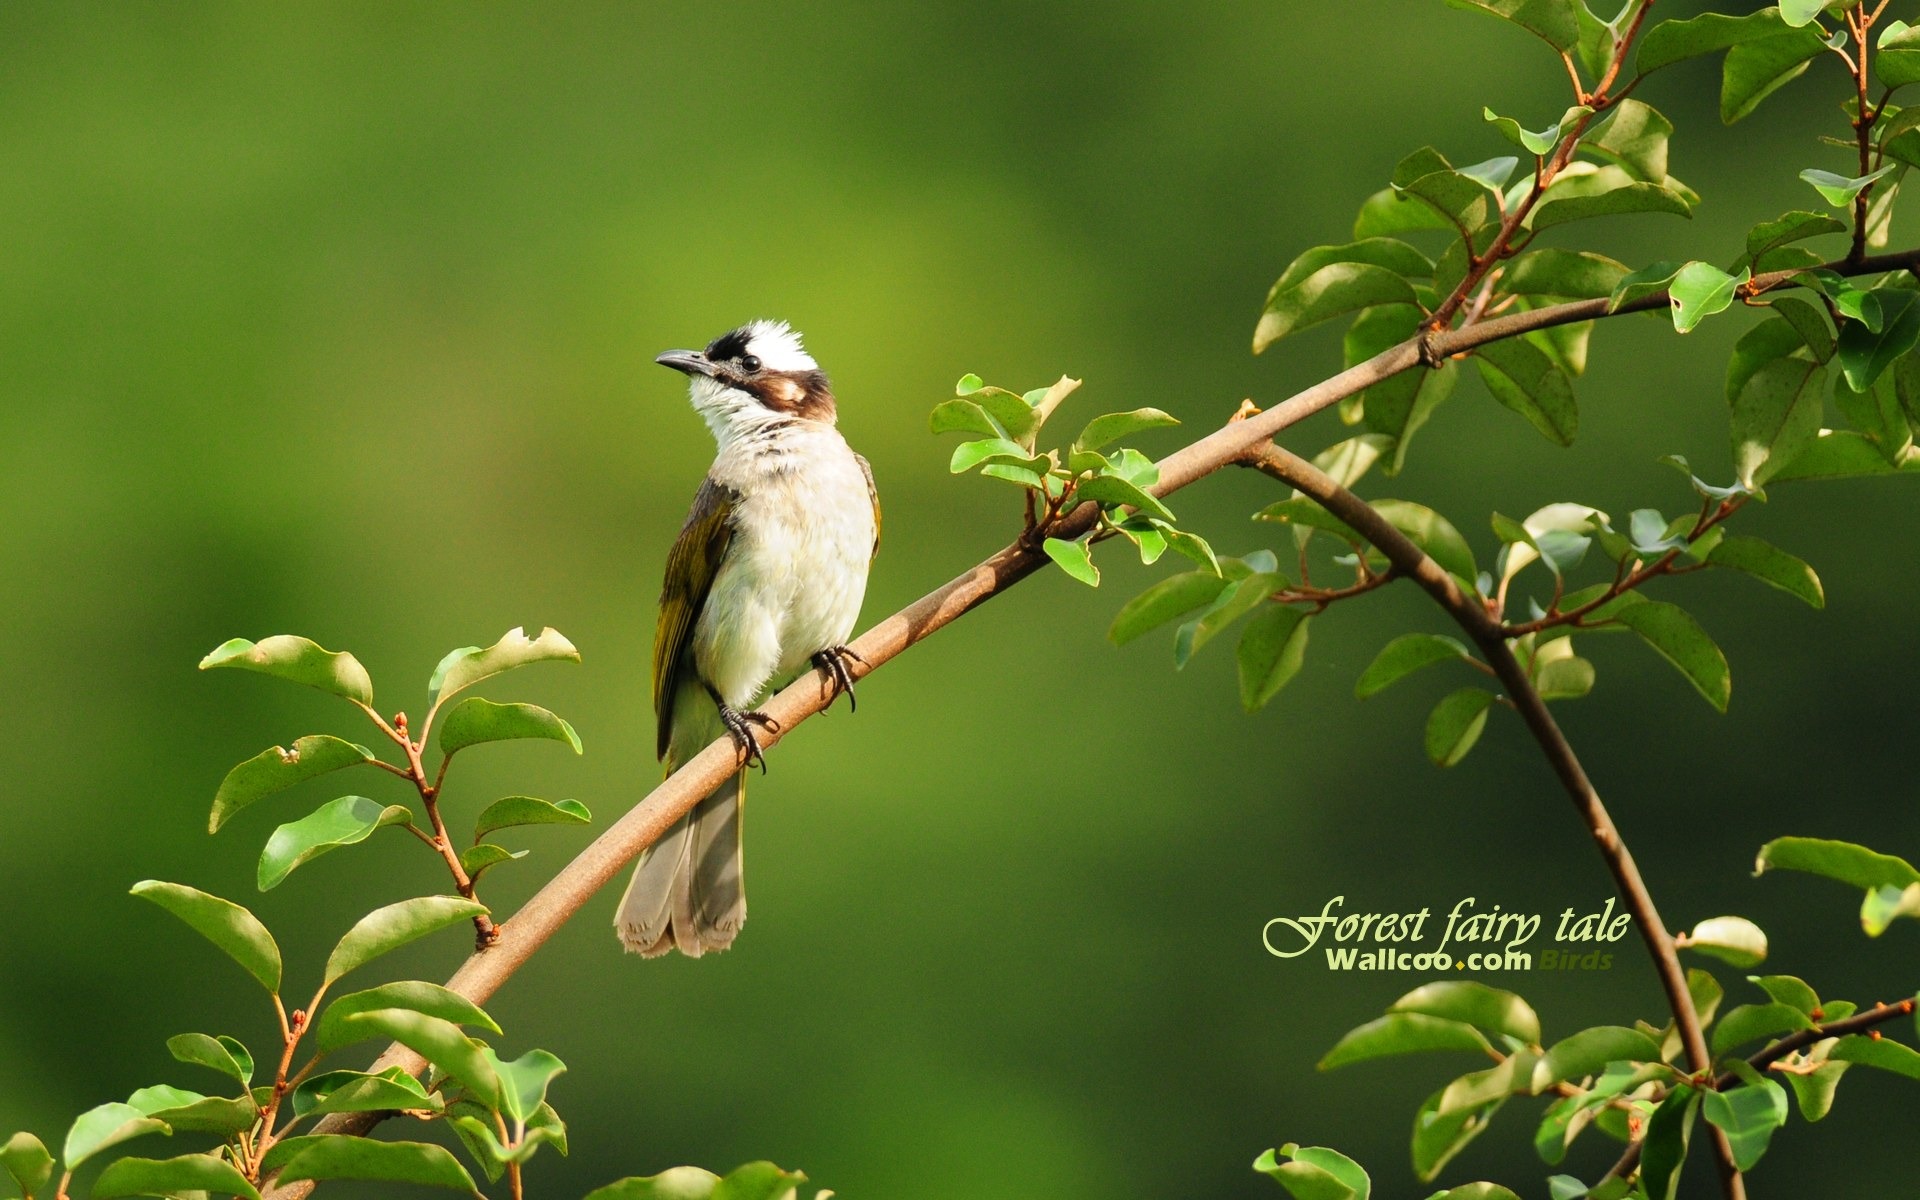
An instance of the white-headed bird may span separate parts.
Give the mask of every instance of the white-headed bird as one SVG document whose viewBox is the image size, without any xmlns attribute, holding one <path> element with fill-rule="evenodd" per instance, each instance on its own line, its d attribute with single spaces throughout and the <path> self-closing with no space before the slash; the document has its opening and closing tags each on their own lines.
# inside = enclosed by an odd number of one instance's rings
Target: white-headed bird
<svg viewBox="0 0 1920 1200">
<path fill-rule="evenodd" d="M 747 756 L 740 770 L 643 853 L 616 914 L 616 930 L 626 949 L 651 957 L 676 949 L 691 957 L 729 948 L 746 917 L 740 837 L 747 764 L 765 765 L 754 728 L 772 723 L 753 708 L 773 685 L 811 664 L 827 672 L 852 703 L 851 651 L 845 646 L 861 608 L 871 560 L 879 545 L 880 509 L 870 467 L 836 430 L 836 409 L 829 383 L 794 331 L 782 322 L 758 321 L 724 334 L 702 351 L 672 351 L 655 360 L 688 376 L 691 403 L 714 434 L 718 452 L 667 561 L 653 655 L 653 699 L 657 717 L 657 750 L 669 773 L 726 732 Z"/>
</svg>

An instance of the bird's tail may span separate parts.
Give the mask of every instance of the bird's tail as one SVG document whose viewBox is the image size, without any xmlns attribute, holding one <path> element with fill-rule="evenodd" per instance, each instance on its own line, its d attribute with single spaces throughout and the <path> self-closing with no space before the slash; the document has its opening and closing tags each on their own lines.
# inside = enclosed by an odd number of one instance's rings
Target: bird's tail
<svg viewBox="0 0 1920 1200">
<path fill-rule="evenodd" d="M 747 916 L 742 871 L 742 818 L 746 773 L 743 769 L 698 804 L 642 855 L 615 915 L 615 929 L 626 950 L 654 958 L 675 949 L 692 958 L 729 948 Z M 666 760 L 669 775 L 684 760 L 678 737 Z M 690 753 L 705 745 L 704 738 Z"/>
</svg>

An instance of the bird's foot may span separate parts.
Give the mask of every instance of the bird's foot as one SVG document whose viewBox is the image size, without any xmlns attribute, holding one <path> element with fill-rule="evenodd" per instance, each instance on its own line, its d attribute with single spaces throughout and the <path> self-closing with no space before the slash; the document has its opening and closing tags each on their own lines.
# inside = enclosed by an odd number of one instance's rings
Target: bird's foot
<svg viewBox="0 0 1920 1200">
<path fill-rule="evenodd" d="M 835 695 L 828 700 L 828 708 L 841 692 L 848 697 L 851 711 L 857 711 L 857 701 L 854 689 L 854 681 L 848 659 L 867 666 L 866 660 L 846 645 L 836 645 L 817 652 L 810 657 L 814 665 L 827 673 L 834 683 Z"/>
<path fill-rule="evenodd" d="M 779 733 L 780 723 L 767 714 L 757 710 L 743 713 L 721 703 L 717 710 L 736 746 L 745 755 L 745 766 L 758 765 L 764 776 L 767 768 L 762 749 L 753 727 L 756 723 L 771 732 Z"/>
</svg>

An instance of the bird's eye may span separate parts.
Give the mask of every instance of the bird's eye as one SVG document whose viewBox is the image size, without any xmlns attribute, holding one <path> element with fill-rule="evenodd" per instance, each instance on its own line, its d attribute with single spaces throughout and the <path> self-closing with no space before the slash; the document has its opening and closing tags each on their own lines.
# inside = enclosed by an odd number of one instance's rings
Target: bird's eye
<svg viewBox="0 0 1920 1200">
<path fill-rule="evenodd" d="M 757 356 L 747 355 L 740 360 L 741 367 L 748 372 L 754 372 L 760 369 L 761 363 Z"/>
</svg>

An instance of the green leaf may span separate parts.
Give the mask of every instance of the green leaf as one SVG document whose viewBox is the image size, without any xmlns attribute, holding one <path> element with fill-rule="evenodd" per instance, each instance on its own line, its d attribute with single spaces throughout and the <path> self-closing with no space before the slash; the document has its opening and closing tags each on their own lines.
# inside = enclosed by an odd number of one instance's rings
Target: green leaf
<svg viewBox="0 0 1920 1200">
<path fill-rule="evenodd" d="M 1905 22 L 1896 20 L 1885 26 L 1878 40 L 1879 54 L 1874 57 L 1875 72 L 1884 87 L 1892 89 L 1920 81 L 1920 29 L 1908 27 Z M 1895 134 L 1890 130 L 1882 133 L 1882 144 Z"/>
<path fill-rule="evenodd" d="M 1736 475 L 1742 485 L 1750 490 L 1761 486 L 1808 448 L 1818 435 L 1824 398 L 1825 368 L 1796 358 L 1776 358 L 1761 365 L 1744 381 L 1734 402 L 1730 429 Z"/>
<path fill-rule="evenodd" d="M 375 1074 L 346 1070 L 323 1073 L 303 1081 L 293 1092 L 292 1107 L 296 1116 L 315 1116 L 336 1113 L 424 1110 L 438 1111 L 442 1106 L 441 1098 L 430 1093 L 412 1076 L 398 1066 Z"/>
<path fill-rule="evenodd" d="M 1638 100 L 1627 98 L 1616 106 L 1611 117 L 1597 135 L 1583 139 L 1581 149 L 1612 161 L 1636 180 L 1663 186 L 1668 182 L 1669 141 L 1674 127 L 1661 113 Z"/>
<path fill-rule="evenodd" d="M 280 1169 L 277 1182 L 282 1185 L 305 1180 L 322 1181 L 344 1179 L 415 1184 L 459 1190 L 478 1195 L 477 1187 L 465 1169 L 443 1147 L 417 1142 L 386 1142 L 341 1135 L 319 1135 L 308 1140 Z"/>
<path fill-rule="evenodd" d="M 1670 20 L 1654 25 L 1641 39 L 1636 64 L 1637 73 L 1646 74 L 1673 63 L 1718 52 L 1746 42 L 1779 35 L 1789 31 L 1776 8 L 1768 8 L 1746 16 L 1734 17 L 1711 12 L 1686 20 Z"/>
<path fill-rule="evenodd" d="M 1661 1061 L 1660 1047 L 1654 1040 L 1638 1030 L 1617 1026 L 1599 1026 L 1580 1031 L 1558 1042 L 1546 1052 L 1532 1075 L 1532 1090 L 1538 1093 L 1562 1081 L 1577 1081 L 1587 1076 L 1599 1074 L 1610 1063 L 1624 1061 L 1643 1063 Z"/>
<path fill-rule="evenodd" d="M 502 1060 L 489 1049 L 483 1051 L 501 1083 L 501 1112 L 511 1120 L 522 1121 L 530 1119 L 543 1104 L 550 1082 L 568 1069 L 557 1057 L 544 1050 L 531 1050 L 515 1060 Z"/>
<path fill-rule="evenodd" d="M 1897 919 L 1904 917 L 1920 919 L 1920 884 L 1912 884 L 1903 889 L 1883 887 L 1866 893 L 1861 910 L 1861 920 L 1864 931 L 1871 937 L 1878 937 Z"/>
<path fill-rule="evenodd" d="M 1810 444 L 1771 477 L 1772 483 L 1873 476 L 1920 470 L 1920 456 L 1908 450 L 1898 466 L 1889 463 L 1876 445 L 1864 435 L 1850 431 L 1835 431 L 1822 429 Z"/>
<path fill-rule="evenodd" d="M 1329 533 L 1357 548 L 1366 545 L 1366 540 L 1343 521 L 1333 515 L 1312 498 L 1297 493 L 1287 499 L 1273 503 L 1253 515 L 1255 520 L 1266 521 Z"/>
<path fill-rule="evenodd" d="M 1750 272 L 1743 268 L 1739 275 L 1731 275 L 1706 262 L 1694 261 L 1685 265 L 1671 284 L 1670 290 L 1675 330 L 1683 334 L 1690 332 L 1706 317 L 1725 310 L 1732 304 L 1737 289 L 1749 280 Z"/>
<path fill-rule="evenodd" d="M 1879 296 L 1883 315 L 1882 329 L 1876 332 L 1859 321 L 1850 321 L 1841 329 L 1838 341 L 1838 357 L 1849 385 L 1857 391 L 1866 392 L 1886 368 L 1920 342 L 1920 293 L 1903 289 L 1877 289 L 1873 294 Z"/>
<path fill-rule="evenodd" d="M 1827 234 L 1845 232 L 1848 227 L 1845 223 L 1828 214 L 1796 210 L 1787 213 L 1776 219 L 1756 225 L 1748 233 L 1746 239 L 1746 259 L 1749 264 L 1756 263 L 1770 251 L 1795 242 Z"/>
<path fill-rule="evenodd" d="M 1173 515 L 1162 502 L 1132 483 L 1114 474 L 1106 474 L 1083 480 L 1076 489 L 1076 496 L 1110 508 L 1129 506 L 1148 516 L 1169 522 L 1173 521 Z"/>
<path fill-rule="evenodd" d="M 1805 1072 L 1798 1071 L 1786 1074 L 1787 1082 L 1794 1092 L 1803 1117 L 1811 1123 L 1820 1120 L 1830 1113 L 1840 1078 L 1851 1064 L 1827 1061 Z"/>
<path fill-rule="evenodd" d="M 1740 1005 L 1723 1015 L 1712 1031 L 1711 1052 L 1718 1057 L 1748 1043 L 1806 1030 L 1812 1027 L 1809 1018 L 1792 1006 L 1778 1003 L 1760 1005 Z"/>
<path fill-rule="evenodd" d="M 462 1086 L 479 1102 L 492 1109 L 501 1105 L 501 1082 L 484 1047 L 466 1035 L 452 1022 L 412 1010 L 395 1008 L 361 1011 L 343 1020 L 363 1040 L 368 1035 L 383 1037 L 409 1047 Z"/>
<path fill-rule="evenodd" d="M 801 1172 L 785 1172 L 768 1161 L 742 1165 L 722 1179 L 698 1167 L 677 1167 L 654 1176 L 623 1179 L 589 1193 L 585 1200 L 795 1200 L 798 1186 L 807 1179 Z"/>
<path fill-rule="evenodd" d="M 251 1095 L 239 1098 L 209 1097 L 170 1086 L 161 1085 L 138 1090 L 129 1097 L 128 1104 L 145 1115 L 163 1122 L 174 1132 L 205 1132 L 230 1137 L 251 1127 L 259 1117 L 259 1111 Z"/>
<path fill-rule="evenodd" d="M 322 805 L 306 818 L 279 826 L 267 842 L 257 868 L 257 885 L 262 892 L 275 888 L 301 865 L 335 849 L 362 841 L 384 826 L 411 824 L 411 812 L 403 805 L 382 806 L 366 797 L 344 796 Z"/>
<path fill-rule="evenodd" d="M 1727 61 L 1720 74 L 1720 119 L 1730 126 L 1760 106 L 1760 102 L 1800 76 L 1827 48 L 1826 38 L 1816 29 L 1796 29 L 1775 36 L 1741 43 L 1727 53 Z"/>
<path fill-rule="evenodd" d="M 1433 711 L 1427 715 L 1426 745 L 1428 758 L 1432 759 L 1435 766 L 1450 767 L 1465 757 L 1487 725 L 1487 707 L 1495 701 L 1493 693 L 1469 686 L 1451 694 L 1432 707 Z"/>
<path fill-rule="evenodd" d="M 233 1165 L 210 1154 L 191 1154 L 163 1160 L 130 1157 L 117 1160 L 102 1171 L 90 1191 L 95 1200 L 118 1200 L 123 1197 L 148 1196 L 174 1196 L 194 1192 L 237 1196 L 258 1200 L 260 1194 Z"/>
<path fill-rule="evenodd" d="M 327 651 L 308 639 L 291 635 L 277 635 L 256 643 L 243 639 L 233 639 L 216 648 L 200 661 L 200 669 L 234 667 L 272 675 L 336 694 L 368 706 L 372 700 L 372 684 L 367 671 L 351 653 Z"/>
<path fill-rule="evenodd" d="M 1389 1011 L 1422 1013 L 1469 1024 L 1493 1034 L 1507 1036 L 1529 1045 L 1539 1044 L 1541 1037 L 1539 1018 L 1528 1003 L 1516 994 L 1472 981 L 1441 981 L 1422 986 L 1396 1000 Z"/>
<path fill-rule="evenodd" d="M 1264 602 L 1275 591 L 1285 586 L 1287 581 L 1276 573 L 1255 572 L 1232 583 L 1198 616 L 1184 623 L 1176 632 L 1174 648 L 1176 667 L 1183 668 L 1199 650 L 1215 636 Z"/>
<path fill-rule="evenodd" d="M 1504 1102 L 1504 1097 L 1475 1108 L 1460 1109 L 1444 1113 L 1440 1112 L 1440 1104 L 1447 1090 L 1443 1089 L 1431 1095 L 1416 1113 L 1413 1126 L 1412 1159 L 1416 1175 L 1422 1182 L 1429 1182 L 1484 1129 Z"/>
<path fill-rule="evenodd" d="M 1572 6 L 1565 0 L 1445 0 L 1450 7 L 1472 11 L 1481 11 L 1510 21 L 1545 41 L 1556 50 L 1571 51 L 1578 45 L 1579 33 Z"/>
<path fill-rule="evenodd" d="M 1477 1181 L 1451 1188 L 1431 1198 L 1431 1200 L 1520 1200 L 1519 1196 L 1511 1190 L 1503 1186 L 1489 1182 Z"/>
<path fill-rule="evenodd" d="M 960 432 L 982 435 L 988 438 L 1001 438 L 1006 436 L 1006 431 L 994 422 L 979 403 L 965 399 L 950 399 L 935 406 L 930 415 L 929 424 L 930 432 L 936 435 L 949 432 Z"/>
<path fill-rule="evenodd" d="M 1085 543 L 1050 537 L 1043 542 L 1043 551 L 1071 577 L 1089 586 L 1097 587 L 1101 574 L 1092 561 L 1090 549 Z"/>
<path fill-rule="evenodd" d="M 1221 571 L 1218 561 L 1209 543 L 1200 536 L 1184 530 L 1168 527 L 1160 530 L 1172 549 L 1207 568 L 1212 573 L 1217 574 Z"/>
<path fill-rule="evenodd" d="M 961 377 L 955 386 L 955 396 L 964 397 L 978 391 L 985 386 L 981 377 L 973 373 L 967 373 Z"/>
<path fill-rule="evenodd" d="M 1649 1120 L 1643 1145 L 1641 1179 L 1649 1200 L 1673 1200 L 1688 1147 L 1692 1125 L 1699 1106 L 1699 1094 L 1687 1084 L 1676 1084 Z"/>
<path fill-rule="evenodd" d="M 1898 398 L 1896 375 L 1883 371 L 1867 392 L 1856 391 L 1844 381 L 1836 386 L 1834 396 L 1837 406 L 1848 423 L 1868 437 L 1893 467 L 1904 461 L 1914 443 L 1913 430 Z"/>
<path fill-rule="evenodd" d="M 1471 548 L 1457 528 L 1434 510 L 1410 501 L 1383 499 L 1374 502 L 1373 507 L 1384 518 L 1445 570 L 1470 583 L 1476 579 L 1478 570 Z"/>
<path fill-rule="evenodd" d="M 1879 853 L 1850 842 L 1800 837 L 1785 837 L 1768 842 L 1759 851 L 1755 868 L 1756 876 L 1772 869 L 1792 870 L 1819 875 L 1860 889 L 1874 890 L 1884 887 L 1904 888 L 1920 882 L 1920 872 L 1904 859 Z"/>
<path fill-rule="evenodd" d="M 467 687 L 498 674 L 533 662 L 559 660 L 580 663 L 580 654 L 570 641 L 550 627 L 543 628 L 537 637 L 528 639 L 523 627 L 514 627 L 490 647 L 467 647 L 451 652 L 438 664 L 429 682 L 428 690 L 438 703 Z"/>
<path fill-rule="evenodd" d="M 1675 947 L 1693 949 L 1720 959 L 1742 969 L 1753 967 L 1765 959 L 1768 949 L 1767 939 L 1763 931 L 1751 921 L 1737 916 L 1722 916 L 1699 922 L 1691 932 L 1675 939 Z"/>
<path fill-rule="evenodd" d="M 1604 255 L 1553 248 L 1529 250 L 1513 260 L 1500 280 L 1500 290 L 1509 294 L 1587 299 L 1609 296 L 1629 273 L 1624 265 Z"/>
<path fill-rule="evenodd" d="M 1022 466 L 1043 474 L 1051 465 L 1043 458 L 1037 458 L 1024 447 L 1007 439 L 997 437 L 965 442 L 955 448 L 950 460 L 950 473 L 957 474 L 963 473 L 983 463 L 995 462 Z"/>
<path fill-rule="evenodd" d="M 1396 188 L 1389 187 L 1376 192 L 1364 202 L 1358 214 L 1352 231 L 1355 238 L 1361 240 L 1423 229 L 1448 229 L 1453 227 L 1447 217 L 1435 211 L 1428 205 Z"/>
<path fill-rule="evenodd" d="M 1357 698 L 1367 698 L 1422 667 L 1449 660 L 1472 661 L 1471 653 L 1467 646 L 1452 637 L 1418 633 L 1400 636 L 1384 647 L 1365 670 L 1356 685 L 1355 692 Z"/>
<path fill-rule="evenodd" d="M 1806 25 L 1812 21 L 1831 5 L 1834 0 L 1780 0 L 1779 9 L 1782 19 L 1788 26 L 1796 28 Z"/>
<path fill-rule="evenodd" d="M 1228 586 L 1228 581 L 1219 575 L 1201 571 L 1193 571 L 1172 576 L 1158 582 L 1128 602 L 1116 616 L 1107 633 L 1115 645 L 1123 645 L 1179 616 L 1212 602 Z"/>
<path fill-rule="evenodd" d="M 1276 1150 L 1267 1150 L 1253 1163 L 1253 1169 L 1278 1181 L 1295 1200 L 1368 1200 L 1371 1184 L 1367 1174 L 1357 1163 L 1339 1152 L 1323 1147 L 1303 1147 L 1290 1143 Z M 1279 1161 L 1283 1155 L 1291 1161 Z"/>
<path fill-rule="evenodd" d="M 459 856 L 462 867 L 470 879 L 476 881 L 492 867 L 527 856 L 531 851 L 512 852 L 496 844 L 480 843 L 465 850 Z"/>
<path fill-rule="evenodd" d="M 1276 288 L 1256 328 L 1253 345 L 1258 354 L 1273 342 L 1318 323 L 1357 310 L 1383 304 L 1414 304 L 1418 299 L 1411 284 L 1391 270 L 1366 262 L 1335 262 L 1316 271 L 1297 284 L 1283 291 Z"/>
<path fill-rule="evenodd" d="M 485 905 L 456 896 L 425 896 L 391 904 L 375 910 L 359 920 L 335 946 L 327 961 L 324 982 L 329 985 L 351 971 L 380 956 L 421 937 L 489 912 Z"/>
<path fill-rule="evenodd" d="M 282 969 L 280 950 L 263 924 L 248 909 L 184 885 L 148 880 L 134 885 L 130 893 L 166 909 L 231 957 L 270 992 L 278 992 Z"/>
<path fill-rule="evenodd" d="M 1378 1058 L 1431 1051 L 1460 1050 L 1487 1054 L 1491 1047 L 1486 1038 L 1473 1026 L 1462 1021 L 1414 1012 L 1392 1012 L 1349 1031 L 1317 1064 L 1317 1069 L 1325 1070 Z"/>
<path fill-rule="evenodd" d="M 442 754 L 450 755 L 476 744 L 515 739 L 542 739 L 564 742 L 578 754 L 583 752 L 581 741 L 571 725 L 547 709 L 524 703 L 498 704 L 480 697 L 472 697 L 462 701 L 447 714 L 439 733 Z"/>
<path fill-rule="evenodd" d="M 1765 976 L 1748 976 L 1749 980 L 1764 990 L 1774 1002 L 1785 1004 L 1809 1016 L 1822 1006 L 1814 989 L 1799 978 L 1788 975 L 1769 975 Z"/>
<path fill-rule="evenodd" d="M 1856 177 L 1847 177 L 1828 171 L 1816 169 L 1803 170 L 1799 177 L 1812 186 L 1834 207 L 1844 209 L 1850 207 L 1857 195 L 1867 187 L 1896 169 L 1894 164 L 1889 164 L 1871 173 Z"/>
<path fill-rule="evenodd" d="M 350 1020 L 356 1015 L 373 1010 L 393 1008 L 414 1011 L 458 1025 L 471 1025 L 498 1035 L 502 1030 L 485 1011 L 466 998 L 439 985 L 420 981 L 403 981 L 341 996 L 333 1000 L 322 1013 L 315 1029 L 316 1049 L 322 1053 L 331 1053 L 372 1036 L 365 1028 L 352 1025 Z"/>
<path fill-rule="evenodd" d="M 1250 713 L 1260 710 L 1296 675 L 1303 661 L 1308 639 L 1309 616 L 1305 611 L 1283 604 L 1272 604 L 1249 621 L 1238 644 L 1237 661 L 1240 698 L 1244 709 Z"/>
<path fill-rule="evenodd" d="M 1563 131 L 1594 110 L 1583 105 L 1568 109 L 1556 123 L 1537 133 L 1528 131 L 1514 119 L 1498 115 L 1490 108 L 1483 108 L 1483 117 L 1504 137 L 1537 157 L 1549 154 L 1558 143 Z"/>
<path fill-rule="evenodd" d="M 216 832 L 236 813 L 259 800 L 287 789 L 305 780 L 349 766 L 373 761 L 375 756 L 368 748 L 327 735 L 310 735 L 296 740 L 291 749 L 273 747 L 233 767 L 222 782 L 215 797 L 209 822 L 209 833 Z"/>
<path fill-rule="evenodd" d="M 1500 403 L 1525 417 L 1538 430 L 1558 445 L 1571 445 L 1578 428 L 1578 412 L 1571 385 L 1562 369 L 1548 355 L 1526 339 L 1510 339 L 1483 344 L 1472 356 L 1488 389 Z"/>
<path fill-rule="evenodd" d="M 1583 697 L 1591 692 L 1597 674 L 1591 661 L 1572 655 L 1569 638 L 1558 638 L 1542 647 L 1533 664 L 1532 677 L 1535 689 L 1543 700 L 1551 701 Z M 1567 646 L 1567 650 L 1548 652 L 1555 646 Z"/>
<path fill-rule="evenodd" d="M 240 1042 L 224 1035 L 218 1037 L 197 1033 L 186 1033 L 169 1038 L 166 1044 L 170 1054 L 180 1062 L 206 1067 L 239 1082 L 244 1086 L 251 1082 L 255 1065 L 252 1056 Z"/>
<path fill-rule="evenodd" d="M 1601 187 L 1597 187 L 1578 176 L 1565 176 L 1548 188 L 1526 224 L 1537 233 L 1571 222 L 1607 216 L 1647 213 L 1663 213 L 1688 217 L 1692 216 L 1692 206 L 1684 196 L 1666 186 L 1634 180 L 1623 169 L 1600 168 Z"/>
<path fill-rule="evenodd" d="M 1823 587 L 1813 569 L 1802 560 L 1760 539 L 1744 535 L 1728 535 L 1716 546 L 1705 560 L 1712 565 L 1743 572 L 1801 599 L 1814 608 L 1823 608 L 1825 603 Z"/>
<path fill-rule="evenodd" d="M 52 1178 L 54 1160 L 42 1142 L 30 1132 L 17 1132 L 0 1145 L 0 1169 L 8 1173 L 22 1197 L 31 1197 Z"/>
<path fill-rule="evenodd" d="M 1680 271 L 1682 264 L 1668 261 L 1660 261 L 1629 274 L 1616 285 L 1610 297 L 1608 312 L 1617 312 L 1625 306 L 1668 292 L 1671 284 Z"/>
<path fill-rule="evenodd" d="M 473 836 L 476 843 L 491 832 L 510 827 L 549 824 L 589 824 L 592 816 L 586 806 L 577 800 L 569 799 L 553 802 L 529 796 L 516 795 L 503 798 L 487 806 L 477 818 Z"/>
<path fill-rule="evenodd" d="M 1858 1035 L 1851 1035 L 1841 1039 L 1829 1054 L 1829 1060 L 1864 1065 L 1898 1074 L 1911 1079 L 1920 1080 L 1920 1053 L 1905 1045 L 1888 1039 L 1876 1039 Z"/>
<path fill-rule="evenodd" d="M 1156 408 L 1145 407 L 1125 412 L 1106 414 L 1095 418 L 1084 427 L 1074 442 L 1074 450 L 1097 450 L 1119 439 L 1147 429 L 1178 425 L 1178 419 Z"/>
<path fill-rule="evenodd" d="M 1772 301 L 1770 305 L 1774 312 L 1792 327 L 1815 360 L 1823 363 L 1830 359 L 1836 347 L 1835 337 L 1829 327 L 1825 314 L 1812 304 L 1794 297 L 1781 297 Z"/>
<path fill-rule="evenodd" d="M 151 1118 L 129 1104 L 115 1102 L 100 1105 L 82 1114 L 74 1121 L 65 1138 L 61 1160 L 66 1171 L 73 1171 L 95 1154 L 131 1139 L 153 1133 L 171 1134 L 171 1130 L 164 1122 Z"/>
</svg>

